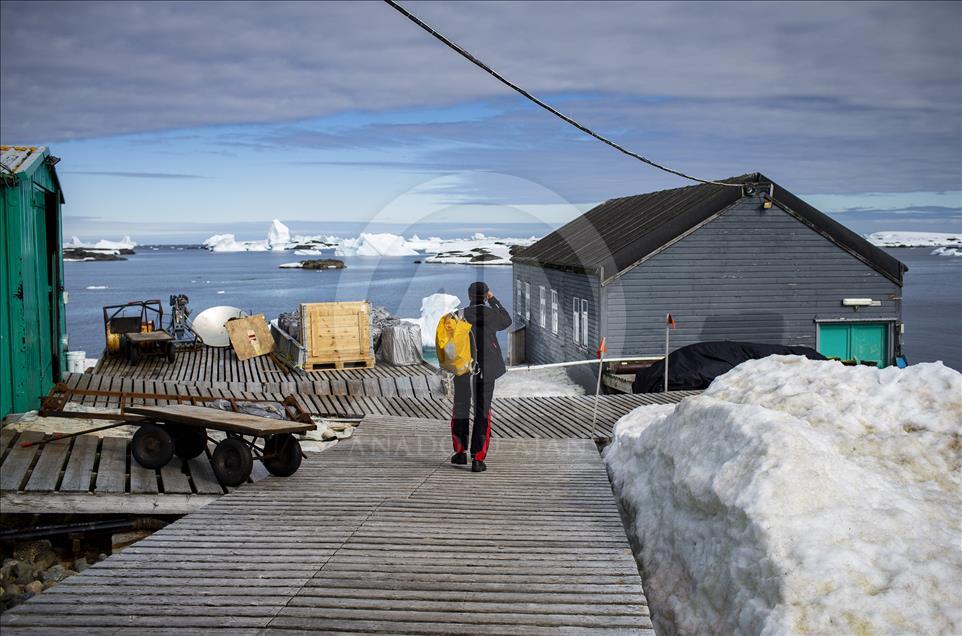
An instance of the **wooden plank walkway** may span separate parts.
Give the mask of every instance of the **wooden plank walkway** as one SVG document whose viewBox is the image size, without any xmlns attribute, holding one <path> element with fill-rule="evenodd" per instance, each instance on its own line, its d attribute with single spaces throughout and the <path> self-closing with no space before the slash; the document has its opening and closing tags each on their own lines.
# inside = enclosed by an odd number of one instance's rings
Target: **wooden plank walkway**
<svg viewBox="0 0 962 636">
<path fill-rule="evenodd" d="M 370 418 L 351 441 L 310 457 L 296 474 L 288 479 L 268 478 L 226 496 L 0 616 L 4 636 L 29 633 L 142 633 L 144 629 L 186 632 L 225 630 L 238 635 L 308 630 L 347 633 L 438 634 L 442 633 L 511 634 L 653 633 L 641 582 L 601 460 L 593 442 L 586 440 L 493 439 L 488 472 L 476 474 L 448 462 L 449 435 L 444 422 L 391 418 Z"/>
<path fill-rule="evenodd" d="M 0 432 L 0 508 L 4 513 L 113 514 L 185 514 L 203 507 L 230 490 L 217 483 L 210 461 L 211 449 L 183 465 L 181 460 L 175 459 L 162 469 L 152 470 L 141 467 L 131 456 L 128 439 L 120 437 L 102 437 L 85 435 L 27 448 L 19 446 L 20 441 L 38 441 L 52 436 L 29 430 L 22 433 L 3 428 Z M 260 462 L 255 462 L 251 482 L 265 478 L 269 474 Z"/>
<path fill-rule="evenodd" d="M 110 375 L 148 380 L 177 381 L 272 383 L 301 379 L 316 380 L 362 380 L 366 378 L 406 378 L 435 375 L 438 369 L 426 362 L 418 365 L 399 367 L 382 364 L 369 368 L 334 370 L 320 370 L 301 373 L 296 373 L 286 366 L 278 363 L 270 356 L 260 356 L 244 361 L 239 361 L 232 348 L 201 347 L 194 350 L 179 350 L 176 361 L 171 365 L 164 357 L 152 356 L 143 358 L 136 364 L 130 364 L 124 357 L 107 355 L 103 352 L 93 372 L 100 375 Z"/>
<path fill-rule="evenodd" d="M 641 405 L 675 403 L 699 392 L 679 391 L 665 394 L 639 394 L 603 395 L 598 398 L 597 419 L 593 422 L 595 400 L 594 396 L 573 396 L 534 398 L 495 398 L 493 402 L 492 435 L 501 437 L 606 439 L 610 437 L 614 423 L 622 416 Z M 452 412 L 452 399 L 435 395 L 428 397 L 408 391 L 389 396 L 384 392 L 365 393 L 362 384 L 359 392 L 351 394 L 347 391 L 359 387 L 348 387 L 336 393 L 313 391 L 314 382 L 293 392 L 304 410 L 320 416 L 332 418 L 360 419 L 368 415 L 381 415 L 449 420 Z M 154 382 L 91 374 L 73 374 L 66 379 L 68 386 L 83 389 L 125 391 L 152 391 L 159 394 L 246 399 L 267 399 L 280 401 L 287 394 L 284 390 L 265 391 L 265 386 L 253 383 L 233 383 L 221 389 L 209 384 L 174 382 Z M 95 406 L 117 406 L 118 398 L 88 396 L 80 403 Z M 167 403 L 163 400 L 139 400 L 148 403 Z M 278 389 L 291 388 L 281 385 Z"/>
</svg>

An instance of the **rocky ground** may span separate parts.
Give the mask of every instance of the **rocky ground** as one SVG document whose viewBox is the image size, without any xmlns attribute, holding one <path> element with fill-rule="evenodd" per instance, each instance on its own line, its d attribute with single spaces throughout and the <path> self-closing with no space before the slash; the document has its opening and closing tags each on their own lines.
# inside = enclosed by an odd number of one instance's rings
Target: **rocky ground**
<svg viewBox="0 0 962 636">
<path fill-rule="evenodd" d="M 54 546 L 50 540 L 43 539 L 9 544 L 2 549 L 3 559 L 0 568 L 0 611 L 4 611 L 59 583 L 68 577 L 82 571 L 91 565 L 108 557 L 100 545 L 80 543 L 78 551 L 62 546 Z"/>
</svg>

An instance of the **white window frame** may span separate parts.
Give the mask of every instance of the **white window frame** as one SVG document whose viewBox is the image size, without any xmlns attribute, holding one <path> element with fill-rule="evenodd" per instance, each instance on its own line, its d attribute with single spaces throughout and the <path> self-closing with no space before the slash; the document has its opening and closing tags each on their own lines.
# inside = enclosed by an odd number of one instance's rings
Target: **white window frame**
<svg viewBox="0 0 962 636">
<path fill-rule="evenodd" d="M 573 297 L 572 302 L 572 331 L 574 343 L 581 344 L 580 339 L 581 332 L 580 323 L 580 299 L 577 297 Z"/>
<path fill-rule="evenodd" d="M 542 329 L 546 328 L 547 321 L 546 298 L 546 288 L 543 286 L 539 286 L 539 310 L 540 308 L 539 324 Z"/>
<path fill-rule="evenodd" d="M 557 335 L 559 331 L 559 306 L 558 291 L 551 289 L 551 329 L 553 334 Z"/>
<path fill-rule="evenodd" d="M 524 286 L 524 319 L 526 323 L 530 321 L 530 283 L 525 281 Z"/>
<path fill-rule="evenodd" d="M 515 280 L 516 293 L 515 312 L 519 319 L 523 317 L 523 295 L 522 280 Z"/>
<path fill-rule="evenodd" d="M 587 299 L 581 299 L 581 305 L 582 313 L 581 317 L 582 339 L 582 346 L 588 346 L 588 319 L 589 321 L 588 310 L 589 304 Z"/>
</svg>

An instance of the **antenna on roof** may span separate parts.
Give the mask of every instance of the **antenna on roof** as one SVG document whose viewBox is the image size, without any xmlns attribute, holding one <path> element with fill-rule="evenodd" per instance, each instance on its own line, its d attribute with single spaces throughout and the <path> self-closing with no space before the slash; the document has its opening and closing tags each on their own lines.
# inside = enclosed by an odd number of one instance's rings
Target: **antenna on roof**
<svg viewBox="0 0 962 636">
<path fill-rule="evenodd" d="M 394 0 L 383 0 L 389 5 L 430 34 L 463 57 L 486 72 L 499 81 L 537 105 L 590 136 L 629 156 L 658 169 L 699 183 L 742 188 L 742 183 L 729 183 L 698 178 L 660 164 L 628 149 L 596 132 L 564 114 L 526 90 L 510 81 L 462 47 L 455 43 L 411 13 Z"/>
</svg>

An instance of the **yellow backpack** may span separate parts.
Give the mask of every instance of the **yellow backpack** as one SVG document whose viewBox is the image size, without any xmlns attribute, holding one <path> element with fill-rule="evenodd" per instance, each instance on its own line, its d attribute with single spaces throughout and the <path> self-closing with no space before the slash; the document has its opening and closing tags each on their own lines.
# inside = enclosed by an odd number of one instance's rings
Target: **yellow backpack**
<svg viewBox="0 0 962 636">
<path fill-rule="evenodd" d="M 474 368 L 474 362 L 472 352 L 472 344 L 473 336 L 471 323 L 465 320 L 462 311 L 444 314 L 439 322 L 436 332 L 436 345 L 437 355 L 440 367 L 458 376 L 473 372 Z"/>
</svg>

